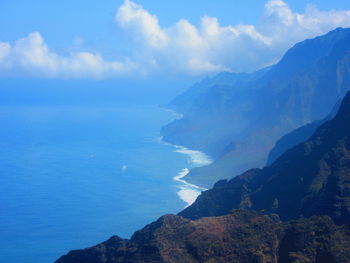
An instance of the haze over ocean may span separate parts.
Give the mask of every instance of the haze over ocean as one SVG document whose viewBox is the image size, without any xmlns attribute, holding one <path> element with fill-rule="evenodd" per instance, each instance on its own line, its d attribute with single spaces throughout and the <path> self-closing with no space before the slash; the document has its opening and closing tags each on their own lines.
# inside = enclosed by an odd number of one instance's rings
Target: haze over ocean
<svg viewBox="0 0 350 263">
<path fill-rule="evenodd" d="M 174 118 L 173 114 L 163 110 L 154 103 L 155 98 L 142 104 L 126 98 L 102 105 L 70 97 L 73 91 L 63 89 L 51 99 L 50 105 L 38 102 L 43 95 L 38 95 L 37 88 L 30 88 L 31 84 L 26 87 L 32 93 L 37 93 L 36 99 L 16 96 L 10 99 L 11 90 L 1 89 L 2 95 L 7 94 L 7 103 L 2 103 L 0 110 L 0 203 L 0 231 L 2 235 L 0 243 L 0 261 L 4 263 L 18 262 L 27 263 L 51 263 L 61 255 L 72 249 L 90 246 L 115 234 L 128 238 L 133 232 L 166 213 L 177 213 L 187 204 L 178 198 L 177 192 L 181 189 L 181 183 L 173 180 L 182 169 L 192 167 L 189 156 L 177 152 L 174 147 L 159 142 L 159 129 Z M 95 101 L 108 99 L 95 97 Z M 53 85 L 55 81 L 47 81 Z M 96 90 L 102 88 L 97 85 Z"/>
</svg>

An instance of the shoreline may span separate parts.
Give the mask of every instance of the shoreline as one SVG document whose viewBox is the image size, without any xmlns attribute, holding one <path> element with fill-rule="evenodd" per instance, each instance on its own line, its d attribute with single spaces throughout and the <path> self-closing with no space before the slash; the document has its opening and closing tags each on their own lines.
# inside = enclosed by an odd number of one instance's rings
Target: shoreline
<svg viewBox="0 0 350 263">
<path fill-rule="evenodd" d="M 183 178 L 188 174 L 190 170 L 187 168 L 185 168 L 180 171 L 178 175 L 173 177 L 173 180 L 183 184 L 179 186 L 180 190 L 177 193 L 180 199 L 186 203 L 185 209 L 186 208 L 192 204 L 201 193 L 203 191 L 208 190 L 208 189 L 197 186 L 198 185 L 191 184 L 186 181 L 181 178 Z"/>
<path fill-rule="evenodd" d="M 167 108 L 163 106 L 158 106 L 160 109 L 165 111 L 173 115 L 174 116 L 174 120 L 180 119 L 184 117 L 184 115 L 175 111 L 175 110 L 168 108 Z"/>
<path fill-rule="evenodd" d="M 213 161 L 210 156 L 203 152 L 189 149 L 183 146 L 172 144 L 163 140 L 162 136 L 158 138 L 159 143 L 175 148 L 174 152 L 188 156 L 188 167 L 183 168 L 177 175 L 173 177 L 173 180 L 181 184 L 177 187 L 180 189 L 177 194 L 180 199 L 186 203 L 185 208 L 189 206 L 194 203 L 198 196 L 204 191 L 208 190 L 208 189 L 200 186 L 189 183 L 184 179 L 189 173 L 192 168 L 205 166 L 211 164 Z M 175 111 L 175 110 L 164 107 L 159 107 L 163 110 L 173 115 L 174 116 L 174 120 L 183 118 L 185 116 Z"/>
<path fill-rule="evenodd" d="M 206 154 L 202 152 L 195 150 L 191 150 L 183 146 L 175 145 L 167 142 L 163 140 L 163 137 L 159 137 L 158 141 L 161 143 L 174 148 L 174 152 L 188 156 L 189 167 L 183 168 L 177 175 L 173 177 L 173 180 L 182 184 L 177 187 L 180 189 L 177 193 L 180 199 L 186 203 L 185 208 L 189 206 L 194 203 L 198 196 L 204 191 L 209 189 L 196 185 L 192 184 L 188 182 L 184 179 L 189 173 L 191 168 L 205 166 L 210 164 L 214 161 Z"/>
</svg>

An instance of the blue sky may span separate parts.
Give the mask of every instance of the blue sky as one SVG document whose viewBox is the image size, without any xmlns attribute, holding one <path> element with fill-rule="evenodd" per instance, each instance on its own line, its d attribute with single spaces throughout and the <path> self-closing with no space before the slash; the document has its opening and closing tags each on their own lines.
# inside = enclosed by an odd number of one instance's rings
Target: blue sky
<svg viewBox="0 0 350 263">
<path fill-rule="evenodd" d="M 131 1 L 111 0 L 98 1 L 86 0 L 53 0 L 49 1 L 39 0 L 19 0 L 15 1 L 3 0 L 0 4 L 0 76 L 26 76 L 64 78 L 95 78 L 146 76 L 158 74 L 201 76 L 225 70 L 234 71 L 251 71 L 276 62 L 288 48 L 298 41 L 324 33 L 338 26 L 350 27 L 350 1 L 345 0 L 292 1 L 270 0 L 245 1 L 241 0 L 193 1 L 180 0 L 176 1 L 136 0 Z"/>
</svg>

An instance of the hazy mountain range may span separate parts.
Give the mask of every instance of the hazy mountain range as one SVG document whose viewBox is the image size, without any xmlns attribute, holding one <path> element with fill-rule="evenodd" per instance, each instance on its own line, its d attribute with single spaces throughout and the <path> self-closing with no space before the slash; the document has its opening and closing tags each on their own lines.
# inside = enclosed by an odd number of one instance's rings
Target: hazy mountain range
<svg viewBox="0 0 350 263">
<path fill-rule="evenodd" d="M 204 185 L 215 184 L 213 188 L 202 193 L 192 205 L 176 215 L 166 215 L 137 232 L 128 240 L 115 236 L 103 243 L 87 249 L 72 251 L 59 259 L 55 263 L 132 263 L 141 262 L 168 263 L 217 262 L 264 263 L 271 262 L 278 263 L 297 262 L 336 263 L 350 262 L 350 92 L 346 93 L 350 86 L 350 29 L 337 29 L 324 36 L 302 42 L 290 49 L 279 63 L 269 68 L 250 74 L 223 73 L 199 83 L 170 103 L 171 107 L 184 114 L 183 118 L 175 121 L 164 128 L 162 132 L 166 141 L 205 151 L 215 157 L 215 161 L 211 166 L 194 169 L 189 176 L 189 181 Z"/>
<path fill-rule="evenodd" d="M 73 251 L 60 259 L 55 263 L 71 263 L 160 262 L 262 262 L 315 262 L 319 263 L 350 262 L 350 124 L 350 91 L 344 100 L 336 117 L 320 126 L 309 140 L 289 150 L 270 166 L 260 169 L 252 169 L 235 178 L 218 182 L 213 189 L 203 192 L 194 204 L 180 213 L 179 216 L 167 215 L 137 232 L 127 241 L 116 236 L 103 243 L 89 249 Z"/>
<path fill-rule="evenodd" d="M 192 183 L 203 186 L 210 187 L 220 179 L 227 179 L 239 174 L 252 167 L 262 167 L 266 164 L 269 153 L 279 138 L 295 129 L 315 121 L 325 119 L 350 87 L 349 69 L 350 55 L 349 51 L 350 41 L 350 29 L 339 28 L 323 36 L 301 42 L 297 44 L 286 53 L 279 63 L 268 68 L 249 74 L 222 73 L 213 78 L 204 80 L 170 102 L 169 106 L 184 115 L 182 119 L 176 120 L 163 128 L 162 133 L 165 141 L 203 151 L 214 157 L 215 161 L 211 166 L 193 169 L 187 178 Z"/>
</svg>

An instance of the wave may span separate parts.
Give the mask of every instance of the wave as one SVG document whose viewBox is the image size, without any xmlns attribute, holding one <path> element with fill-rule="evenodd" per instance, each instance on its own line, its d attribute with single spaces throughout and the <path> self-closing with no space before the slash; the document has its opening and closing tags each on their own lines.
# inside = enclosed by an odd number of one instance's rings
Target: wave
<svg viewBox="0 0 350 263">
<path fill-rule="evenodd" d="M 183 146 L 171 144 L 167 142 L 163 141 L 163 137 L 159 137 L 158 140 L 159 143 L 170 146 L 175 148 L 174 152 L 187 155 L 189 163 L 190 168 L 184 168 L 179 172 L 177 176 L 173 177 L 174 181 L 180 182 L 179 189 L 180 189 L 177 193 L 181 200 L 185 201 L 187 207 L 194 203 L 197 198 L 203 190 L 204 191 L 208 189 L 192 184 L 188 183 L 184 178 L 189 172 L 191 168 L 203 166 L 210 165 L 213 161 L 208 155 L 200 151 L 196 150 L 192 150 L 187 148 Z M 184 116 L 175 111 L 167 108 L 161 108 L 164 110 L 169 112 L 173 115 L 175 119 L 180 119 Z"/>
<path fill-rule="evenodd" d="M 181 146 L 173 144 L 163 141 L 163 137 L 159 137 L 158 140 L 159 143 L 170 146 L 175 148 L 175 152 L 187 155 L 189 157 L 189 161 L 192 166 L 195 167 L 203 166 L 211 164 L 213 161 L 208 155 L 200 151 L 196 150 L 191 150 L 183 146 Z"/>
<path fill-rule="evenodd" d="M 172 109 L 167 108 L 159 106 L 159 108 L 165 111 L 171 113 L 174 118 L 174 120 L 182 119 L 184 116 L 184 115 L 179 113 Z"/>
<path fill-rule="evenodd" d="M 188 182 L 183 179 L 189 172 L 189 168 L 185 168 L 180 171 L 178 175 L 173 178 L 176 181 L 181 183 L 183 185 L 179 186 L 180 190 L 177 193 L 181 200 L 182 200 L 187 203 L 185 207 L 187 207 L 194 203 L 194 202 L 201 193 L 203 191 L 207 190 L 206 188 L 200 187 L 196 185 L 188 183 Z"/>
<path fill-rule="evenodd" d="M 197 166 L 203 166 L 208 165 L 212 163 L 212 161 L 210 157 L 204 153 L 196 150 L 191 150 L 186 148 L 186 147 L 174 145 L 177 149 L 175 152 L 181 153 L 189 156 L 190 160 L 191 163 Z"/>
<path fill-rule="evenodd" d="M 173 178 L 176 181 L 180 182 L 186 186 L 192 188 L 200 190 L 207 190 L 207 189 L 193 184 L 186 182 L 188 181 L 183 180 L 184 177 L 189 173 L 189 169 L 187 168 L 185 168 L 181 170 L 178 175 Z"/>
<path fill-rule="evenodd" d="M 186 204 L 185 208 L 189 206 L 194 203 L 197 198 L 201 193 L 203 191 L 207 190 L 207 189 L 187 182 L 184 178 L 190 172 L 189 168 L 183 168 L 178 174 L 177 176 L 173 177 L 174 180 L 182 184 L 177 187 L 180 189 L 177 193 L 180 199 L 184 201 Z M 183 146 L 176 145 L 164 142 L 162 137 L 159 137 L 158 140 L 161 143 L 175 148 L 174 152 L 187 155 L 189 160 L 190 168 L 197 167 L 208 165 L 213 162 L 211 158 L 206 154 L 202 152 L 195 150 L 191 150 Z"/>
</svg>

